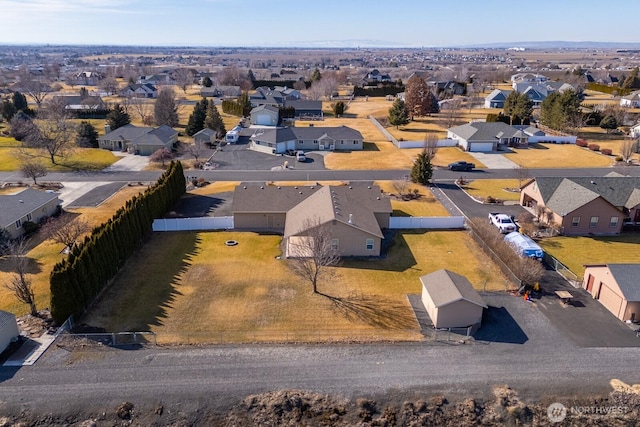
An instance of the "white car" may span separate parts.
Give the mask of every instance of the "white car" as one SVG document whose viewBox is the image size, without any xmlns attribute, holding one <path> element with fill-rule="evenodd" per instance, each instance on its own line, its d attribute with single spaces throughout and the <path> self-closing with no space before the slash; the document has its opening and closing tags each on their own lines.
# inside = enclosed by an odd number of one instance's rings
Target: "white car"
<svg viewBox="0 0 640 427">
<path fill-rule="evenodd" d="M 296 156 L 296 160 L 299 162 L 306 162 L 306 157 L 303 151 L 297 151 Z"/>
</svg>

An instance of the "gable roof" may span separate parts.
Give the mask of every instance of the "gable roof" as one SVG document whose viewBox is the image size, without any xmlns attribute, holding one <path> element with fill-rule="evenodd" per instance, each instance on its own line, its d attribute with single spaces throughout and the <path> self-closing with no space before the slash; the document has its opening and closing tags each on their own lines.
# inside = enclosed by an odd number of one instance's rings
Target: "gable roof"
<svg viewBox="0 0 640 427">
<path fill-rule="evenodd" d="M 39 191 L 31 188 L 27 188 L 18 194 L 4 195 L 0 195 L 0 227 L 6 227 L 18 220 L 33 212 L 40 207 L 50 202 L 51 200 L 58 199 L 58 194 Z"/>
<path fill-rule="evenodd" d="M 441 269 L 420 277 L 420 280 L 423 286 L 429 294 L 433 302 L 435 307 L 439 308 L 450 304 L 456 302 L 464 300 L 487 309 L 486 303 L 473 287 L 467 278 L 463 276 L 445 269 Z"/>
<path fill-rule="evenodd" d="M 266 142 L 275 143 L 296 140 L 319 140 L 325 138 L 330 138 L 334 140 L 363 140 L 363 136 L 359 131 L 343 125 L 335 127 L 318 127 L 314 126 L 304 127 L 299 127 L 261 128 L 251 136 L 252 139 Z"/>
<path fill-rule="evenodd" d="M 210 138 L 211 136 L 215 136 L 217 132 L 209 128 L 204 128 L 193 135 L 194 138 L 201 136 L 205 136 Z"/>
<path fill-rule="evenodd" d="M 527 136 L 524 133 L 518 129 L 503 122 L 473 122 L 447 129 L 451 132 L 468 141 L 481 141 L 496 140 L 500 138 L 509 138 L 518 137 L 523 138 Z"/>
<path fill-rule="evenodd" d="M 640 301 L 640 283 L 637 278 L 640 277 L 640 264 L 606 264 L 626 300 L 631 302 Z"/>
<path fill-rule="evenodd" d="M 336 221 L 383 239 L 382 232 L 375 216 L 375 212 L 386 212 L 391 213 L 391 206 L 389 198 L 381 197 L 380 187 L 374 186 L 355 185 L 357 186 L 325 186 L 292 208 L 287 214 L 284 233 L 284 237 L 303 234 L 307 226 L 307 220 L 316 218 L 320 224 Z"/>
<path fill-rule="evenodd" d="M 163 125 L 157 128 L 147 127 L 139 127 L 129 124 L 118 128 L 97 139 L 100 141 L 112 141 L 117 140 L 133 142 L 140 145 L 151 145 L 166 144 L 179 133 L 169 126 Z"/>
<path fill-rule="evenodd" d="M 0 311 L 0 330 L 4 329 L 5 326 L 9 324 L 17 325 L 16 321 L 16 317 L 14 314 L 1 310 Z"/>
<path fill-rule="evenodd" d="M 564 212 L 568 213 L 599 197 L 602 198 L 616 208 L 626 207 L 631 208 L 640 203 L 640 177 L 618 176 L 606 176 L 602 177 L 574 177 L 570 178 L 560 177 L 536 177 L 535 182 L 546 206 L 557 213 Z"/>
<path fill-rule="evenodd" d="M 130 141 L 139 137 L 154 129 L 150 127 L 139 127 L 131 124 L 127 124 L 116 129 L 98 138 L 100 140 L 117 140 Z"/>
<path fill-rule="evenodd" d="M 492 101 L 502 101 L 506 100 L 506 97 L 513 91 L 509 90 L 505 90 L 495 89 L 484 99 Z"/>
<path fill-rule="evenodd" d="M 250 111 L 250 115 L 251 114 L 257 113 L 263 111 L 267 111 L 273 113 L 279 114 L 279 108 L 275 106 L 267 104 L 262 104 L 260 105 L 255 107 Z"/>
<path fill-rule="evenodd" d="M 235 213 L 252 213 L 256 212 L 279 213 L 285 213 L 318 190 L 321 186 L 292 186 L 244 185 L 245 184 L 235 187 L 232 205 L 232 211 Z"/>
</svg>

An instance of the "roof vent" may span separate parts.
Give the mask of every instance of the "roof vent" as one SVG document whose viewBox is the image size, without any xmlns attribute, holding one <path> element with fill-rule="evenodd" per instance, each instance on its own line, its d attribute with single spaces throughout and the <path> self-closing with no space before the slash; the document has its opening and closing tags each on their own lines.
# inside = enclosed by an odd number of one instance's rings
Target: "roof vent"
<svg viewBox="0 0 640 427">
<path fill-rule="evenodd" d="M 281 186 L 276 187 L 279 189 L 281 189 Z"/>
<path fill-rule="evenodd" d="M 296 189 L 298 189 L 298 186 L 293 187 Z"/>
<path fill-rule="evenodd" d="M 19 203 L 24 203 L 24 201 L 23 200 L 19 200 Z"/>
<path fill-rule="evenodd" d="M 592 180 L 589 182 L 594 185 L 596 184 L 596 182 Z"/>
<path fill-rule="evenodd" d="M 380 200 L 380 197 L 379 196 L 375 199 Z"/>
<path fill-rule="evenodd" d="M 366 188 L 370 189 L 373 187 L 369 186 Z"/>
<path fill-rule="evenodd" d="M 352 189 L 354 188 L 351 186 L 349 186 L 350 191 Z"/>
<path fill-rule="evenodd" d="M 246 190 L 248 188 L 245 186 L 242 188 Z"/>
<path fill-rule="evenodd" d="M 299 194 L 302 195 L 304 193 L 300 191 Z"/>
<path fill-rule="evenodd" d="M 261 186 L 260 189 L 264 189 L 264 186 Z"/>
</svg>

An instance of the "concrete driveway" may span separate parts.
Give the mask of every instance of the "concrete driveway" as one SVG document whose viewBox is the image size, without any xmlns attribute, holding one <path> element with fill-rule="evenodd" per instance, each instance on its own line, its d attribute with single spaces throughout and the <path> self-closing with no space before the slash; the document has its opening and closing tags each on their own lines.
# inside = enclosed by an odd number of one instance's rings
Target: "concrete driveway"
<svg viewBox="0 0 640 427">
<path fill-rule="evenodd" d="M 469 152 L 468 154 L 472 155 L 476 159 L 484 164 L 487 168 L 492 169 L 512 169 L 519 166 L 517 164 L 510 160 L 505 157 L 502 152 Z"/>
<path fill-rule="evenodd" d="M 149 163 L 149 157 L 114 151 L 113 154 L 121 158 L 113 164 L 103 170 L 106 172 L 123 171 L 140 171 L 147 167 Z"/>
</svg>

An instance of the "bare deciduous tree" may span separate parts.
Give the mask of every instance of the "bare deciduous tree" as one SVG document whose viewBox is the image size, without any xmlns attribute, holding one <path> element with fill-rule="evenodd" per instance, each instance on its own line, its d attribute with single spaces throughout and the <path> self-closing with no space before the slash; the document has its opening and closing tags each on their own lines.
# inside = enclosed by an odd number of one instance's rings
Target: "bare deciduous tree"
<svg viewBox="0 0 640 427">
<path fill-rule="evenodd" d="M 201 141 L 199 140 L 195 140 L 193 144 L 189 144 L 185 146 L 185 151 L 193 157 L 196 163 L 199 163 L 199 158 L 204 154 L 205 150 Z"/>
<path fill-rule="evenodd" d="M 539 261 L 532 258 L 520 258 L 518 262 L 511 266 L 513 272 L 521 281 L 523 285 L 532 285 L 540 280 L 543 276 L 545 272 L 545 266 Z"/>
<path fill-rule="evenodd" d="M 49 220 L 43 227 L 42 231 L 45 237 L 59 243 L 65 245 L 66 248 L 72 248 L 79 238 L 85 234 L 91 231 L 91 227 L 88 222 L 80 218 L 75 218 L 75 219 L 63 216 L 58 218 Z"/>
<path fill-rule="evenodd" d="M 40 131 L 32 134 L 26 139 L 31 146 L 44 150 L 48 155 L 53 164 L 58 164 L 56 158 L 65 158 L 71 150 L 74 139 L 75 126 L 72 122 L 64 118 L 60 118 L 53 120 L 43 120 L 38 127 Z"/>
<path fill-rule="evenodd" d="M 156 163 L 161 163 L 164 168 L 166 161 L 171 161 L 174 157 L 173 153 L 168 149 L 166 148 L 161 148 L 150 155 L 149 160 Z"/>
<path fill-rule="evenodd" d="M 528 180 L 530 177 L 530 171 L 526 168 L 519 165 L 513 167 L 513 174 L 514 178 L 518 180 L 518 188 L 521 189 L 523 185 L 524 181 Z"/>
<path fill-rule="evenodd" d="M 633 154 L 636 148 L 637 142 L 631 139 L 625 139 L 620 149 L 620 154 L 624 162 L 627 163 L 630 161 Z"/>
<path fill-rule="evenodd" d="M 132 97 L 132 98 L 127 99 L 123 101 L 131 111 L 139 117 L 141 122 L 147 126 L 152 124 L 154 119 L 152 112 L 152 105 L 147 99 L 143 98 Z"/>
<path fill-rule="evenodd" d="M 8 290 L 21 302 L 30 306 L 30 314 L 34 316 L 38 316 L 37 308 L 35 302 L 35 297 L 30 276 L 28 273 L 28 259 L 25 255 L 27 251 L 23 240 L 19 240 L 9 245 L 9 254 L 11 267 L 13 271 L 8 279 L 3 285 Z"/>
<path fill-rule="evenodd" d="M 50 85 L 45 81 L 32 75 L 26 67 L 21 67 L 19 74 L 19 80 L 20 78 L 19 86 L 21 90 L 32 98 L 39 108 L 40 107 L 48 94 L 52 91 Z"/>
<path fill-rule="evenodd" d="M 408 176 L 404 176 L 403 178 L 394 180 L 392 183 L 393 187 L 395 190 L 399 198 L 405 198 L 405 197 L 409 192 L 410 177 Z"/>
<path fill-rule="evenodd" d="M 175 71 L 173 78 L 176 82 L 177 86 L 181 88 L 186 95 L 187 88 L 194 82 L 194 76 L 192 70 L 185 68 L 180 68 Z"/>
<path fill-rule="evenodd" d="M 331 272 L 330 267 L 339 265 L 340 259 L 340 254 L 338 249 L 334 244 L 333 236 L 329 224 L 321 224 L 318 218 L 304 220 L 303 227 L 304 232 L 301 235 L 289 237 L 285 244 L 289 245 L 286 249 L 288 258 L 288 265 L 292 272 L 302 279 L 311 283 L 313 289 L 313 293 L 318 293 L 317 286 L 321 278 L 329 276 Z"/>
<path fill-rule="evenodd" d="M 47 175 L 47 169 L 43 164 L 36 160 L 27 160 L 22 163 L 20 169 L 24 177 L 32 179 L 34 186 L 37 185 L 37 178 L 43 177 Z"/>
<path fill-rule="evenodd" d="M 432 132 L 428 132 L 425 136 L 424 141 L 424 151 L 431 161 L 434 158 L 438 150 L 438 139 L 436 134 Z"/>
<path fill-rule="evenodd" d="M 444 124 L 446 128 L 450 128 L 455 126 L 460 123 L 460 111 L 462 104 L 462 98 L 454 98 L 452 99 L 446 101 L 448 102 L 443 102 L 441 112 L 444 119 Z"/>
</svg>

